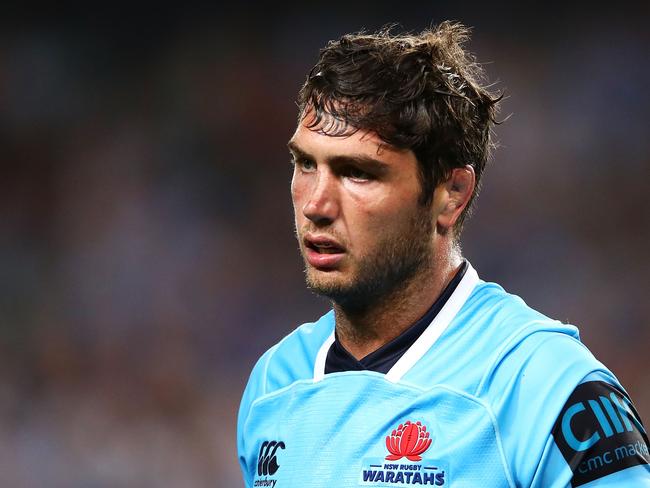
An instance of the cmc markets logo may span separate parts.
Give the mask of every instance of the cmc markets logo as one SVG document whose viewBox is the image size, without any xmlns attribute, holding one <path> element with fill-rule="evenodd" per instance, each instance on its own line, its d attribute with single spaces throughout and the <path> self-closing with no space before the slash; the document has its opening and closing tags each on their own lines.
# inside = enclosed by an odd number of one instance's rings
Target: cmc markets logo
<svg viewBox="0 0 650 488">
<path fill-rule="evenodd" d="M 396 486 L 413 485 L 446 486 L 448 482 L 448 464 L 443 460 L 423 459 L 422 455 L 432 446 L 433 438 L 425 425 L 419 421 L 413 422 L 409 420 L 396 427 L 385 439 L 385 444 L 389 454 L 383 458 L 364 457 L 360 475 L 359 484 L 369 486 Z"/>
<path fill-rule="evenodd" d="M 404 424 L 400 424 L 397 429 L 394 429 L 390 435 L 386 437 L 386 447 L 391 454 L 385 457 L 386 460 L 398 460 L 404 457 L 411 461 L 419 461 L 423 458 L 420 455 L 426 451 L 430 446 L 432 441 L 426 427 L 420 421 L 413 423 L 407 420 Z"/>
<path fill-rule="evenodd" d="M 634 415 L 629 407 L 629 403 L 626 399 L 611 392 L 609 398 L 603 395 L 574 403 L 563 413 L 561 423 L 562 433 L 568 445 L 575 451 L 584 451 L 590 448 L 600 441 L 602 437 L 609 438 L 616 434 L 634 431 L 633 423 L 640 432 L 646 433 L 644 427 Z M 586 410 L 590 411 L 585 419 L 592 419 L 593 428 L 579 429 L 592 431 L 590 436 L 580 440 L 574 431 L 574 427 L 582 426 L 578 419 L 573 423 L 574 418 Z M 596 423 L 601 429 L 595 429 Z"/>
<path fill-rule="evenodd" d="M 572 486 L 578 486 L 629 467 L 646 464 L 650 461 L 647 434 L 634 407 L 625 393 L 616 386 L 600 381 L 591 381 L 579 385 L 570 396 L 562 410 L 553 428 L 553 434 L 556 444 L 573 471 Z"/>
<path fill-rule="evenodd" d="M 260 449 L 258 456 L 258 464 L 257 468 L 258 476 L 266 476 L 268 475 L 273 476 L 278 470 L 280 466 L 277 461 L 276 453 L 278 449 L 285 449 L 285 444 L 281 441 L 264 441 Z"/>
</svg>

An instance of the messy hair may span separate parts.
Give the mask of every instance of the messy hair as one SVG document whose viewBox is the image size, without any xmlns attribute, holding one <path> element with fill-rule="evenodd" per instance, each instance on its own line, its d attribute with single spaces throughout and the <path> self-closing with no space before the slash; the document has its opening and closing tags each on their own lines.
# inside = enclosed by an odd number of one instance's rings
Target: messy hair
<svg viewBox="0 0 650 488">
<path fill-rule="evenodd" d="M 331 136 L 346 136 L 358 130 L 373 131 L 386 143 L 397 148 L 412 150 L 418 160 L 422 192 L 419 200 L 423 206 L 431 203 L 436 186 L 448 179 L 453 169 L 470 164 L 476 173 L 476 187 L 468 205 L 456 223 L 455 234 L 459 233 L 479 188 L 479 182 L 492 148 L 491 130 L 501 96 L 491 94 L 483 82 L 485 74 L 472 55 L 462 47 L 469 38 L 469 29 L 458 23 L 445 22 L 417 34 L 393 34 L 390 27 L 375 33 L 346 34 L 338 40 L 331 41 L 321 50 L 318 62 L 311 70 L 299 93 L 298 102 L 301 120 L 309 109 L 313 115 L 308 127 Z"/>
</svg>

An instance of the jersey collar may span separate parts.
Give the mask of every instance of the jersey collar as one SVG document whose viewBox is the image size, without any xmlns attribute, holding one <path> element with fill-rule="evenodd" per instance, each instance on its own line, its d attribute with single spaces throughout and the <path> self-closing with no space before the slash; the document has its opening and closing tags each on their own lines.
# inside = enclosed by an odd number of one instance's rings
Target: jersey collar
<svg viewBox="0 0 650 488">
<path fill-rule="evenodd" d="M 395 339 L 360 360 L 355 359 L 337 340 L 334 331 L 321 347 L 317 355 L 314 371 L 314 381 L 321 381 L 325 374 L 344 371 L 367 370 L 384 373 L 389 381 L 396 382 L 431 348 L 461 308 L 479 281 L 478 275 L 469 262 L 464 260 L 459 271 L 424 316 Z"/>
</svg>

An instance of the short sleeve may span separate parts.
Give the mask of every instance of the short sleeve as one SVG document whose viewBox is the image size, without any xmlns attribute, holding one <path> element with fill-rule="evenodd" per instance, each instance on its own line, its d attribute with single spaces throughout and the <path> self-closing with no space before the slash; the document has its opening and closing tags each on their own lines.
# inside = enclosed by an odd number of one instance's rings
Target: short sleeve
<svg viewBox="0 0 650 488">
<path fill-rule="evenodd" d="M 491 405 L 495 413 L 506 460 L 518 485 L 538 488 L 580 486 L 609 486 L 604 484 L 590 485 L 598 480 L 603 483 L 626 476 L 636 481 L 631 486 L 649 486 L 650 474 L 648 470 L 648 442 L 645 430 L 630 400 L 613 374 L 593 356 L 583 344 L 568 335 L 549 332 L 537 332 L 526 337 L 503 357 L 486 382 L 487 386 L 483 396 Z"/>
</svg>

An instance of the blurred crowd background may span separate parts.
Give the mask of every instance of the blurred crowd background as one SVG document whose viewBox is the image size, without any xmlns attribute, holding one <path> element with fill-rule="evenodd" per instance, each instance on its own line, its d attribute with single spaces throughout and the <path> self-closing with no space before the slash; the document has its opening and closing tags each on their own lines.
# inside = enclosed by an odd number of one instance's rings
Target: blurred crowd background
<svg viewBox="0 0 650 488">
<path fill-rule="evenodd" d="M 304 290 L 301 262 L 292 233 L 287 142 L 295 126 L 295 95 L 323 44 L 345 33 L 395 22 L 415 31 L 448 18 L 474 27 L 471 49 L 506 96 L 501 114 L 507 121 L 495 130 L 501 145 L 488 169 L 477 211 L 466 227 L 463 250 L 483 279 L 496 281 L 550 316 L 579 325 L 583 341 L 613 370 L 629 391 L 646 422 L 650 422 L 650 301 L 648 297 L 650 214 L 648 204 L 650 149 L 649 125 L 648 2 L 596 8 L 544 3 L 527 5 L 460 2 L 281 4 L 245 2 L 227 7 L 138 9 L 134 6 L 43 12 L 36 17 L 11 8 L 0 20 L 0 454 L 0 487 L 241 487 L 236 455 L 235 420 L 239 398 L 254 362 L 263 351 L 297 325 L 318 317 L 329 305 Z"/>
</svg>

